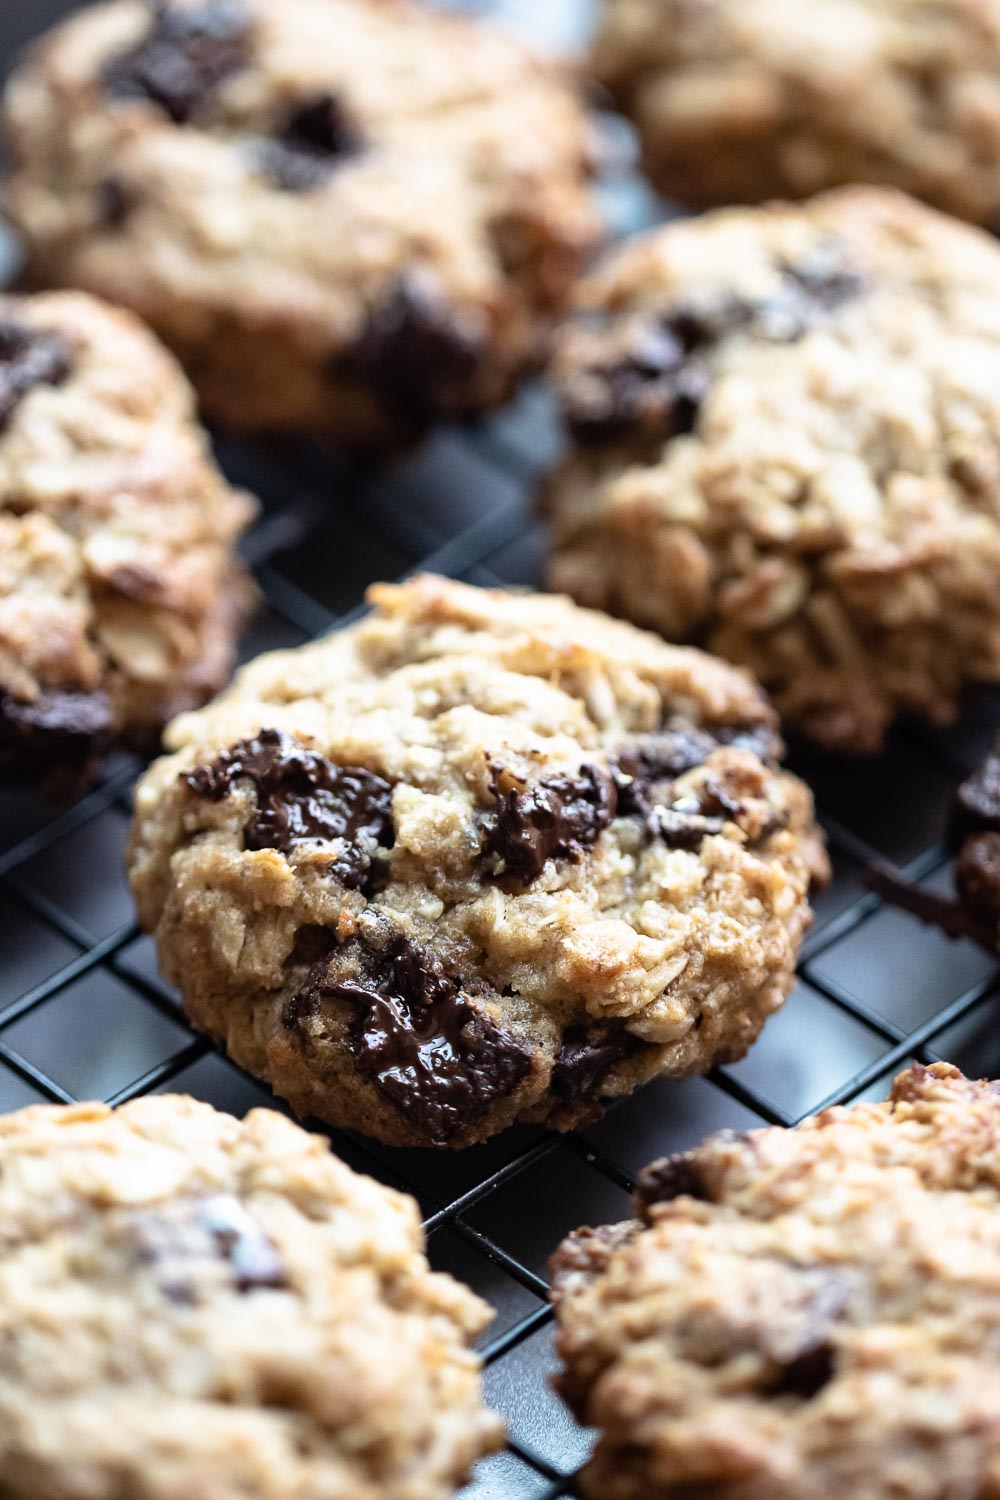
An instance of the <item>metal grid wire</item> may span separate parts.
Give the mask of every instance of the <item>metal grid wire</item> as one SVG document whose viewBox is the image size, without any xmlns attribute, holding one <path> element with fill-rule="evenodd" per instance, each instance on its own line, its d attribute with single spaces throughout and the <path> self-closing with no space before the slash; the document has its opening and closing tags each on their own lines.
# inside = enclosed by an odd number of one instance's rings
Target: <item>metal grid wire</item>
<svg viewBox="0 0 1000 1500">
<path fill-rule="evenodd" d="M 389 1149 L 334 1131 L 334 1147 L 351 1165 L 415 1194 L 424 1208 L 432 1261 L 466 1281 L 495 1307 L 496 1319 L 482 1340 L 488 1398 L 509 1422 L 510 1451 L 484 1464 L 464 1500 L 552 1500 L 572 1493 L 572 1478 L 592 1440 L 571 1422 L 546 1383 L 554 1364 L 545 1277 L 547 1256 L 570 1229 L 626 1216 L 635 1172 L 656 1155 L 688 1148 L 710 1130 L 794 1122 L 827 1103 L 882 1097 L 893 1072 L 913 1059 L 947 1058 L 975 1074 L 1000 1073 L 1000 968 L 970 941 L 952 942 L 867 895 L 859 877 L 871 858 L 890 859 L 933 889 L 948 889 L 951 874 L 942 838 L 951 792 L 1000 730 L 1000 693 L 980 699 L 955 731 L 902 733 L 876 762 L 846 765 L 809 754 L 796 767 L 814 786 L 834 858 L 835 880 L 820 900 L 794 993 L 747 1059 L 699 1081 L 651 1084 L 592 1126 L 564 1138 L 519 1128 L 482 1147 L 451 1155 Z M 119 755 L 95 788 L 69 808 L 55 809 L 23 791 L 0 790 L 0 1108 L 99 1097 L 117 1103 L 146 1092 L 184 1091 L 237 1114 L 273 1099 L 186 1028 L 175 995 L 158 975 L 151 942 L 138 933 L 121 867 L 136 760 Z M 246 548 L 268 602 L 244 644 L 244 657 L 307 640 L 357 613 L 366 584 L 423 566 L 477 583 L 536 584 L 545 539 L 532 514 L 534 482 L 558 452 L 560 437 L 545 390 L 527 389 L 513 408 L 474 428 L 441 432 L 411 459 L 378 472 L 347 468 L 316 447 L 260 450 L 220 442 L 219 455 L 230 476 L 259 494 L 264 513 Z M 587 0 L 481 0 L 467 9 L 500 11 L 535 34 L 544 21 L 552 41 L 585 23 Z M 666 212 L 624 169 L 604 189 L 610 216 L 622 230 Z M 28 26 L 29 17 L 0 15 L 0 49 Z M 69 5 L 49 0 L 29 18 L 36 28 Z"/>
</svg>

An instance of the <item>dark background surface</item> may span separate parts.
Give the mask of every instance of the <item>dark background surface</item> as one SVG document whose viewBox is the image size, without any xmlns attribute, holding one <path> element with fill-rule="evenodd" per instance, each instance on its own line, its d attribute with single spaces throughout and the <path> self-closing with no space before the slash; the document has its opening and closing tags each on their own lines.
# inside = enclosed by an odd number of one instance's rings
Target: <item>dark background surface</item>
<svg viewBox="0 0 1000 1500">
<path fill-rule="evenodd" d="M 466 1500 L 514 1500 L 565 1495 L 590 1443 L 547 1388 L 553 1360 L 545 1281 L 547 1258 L 562 1236 L 575 1226 L 626 1216 L 632 1177 L 652 1156 L 689 1147 L 711 1129 L 796 1121 L 825 1102 L 882 1096 L 893 1072 L 913 1058 L 947 1057 L 975 1074 L 1000 1073 L 1000 976 L 995 960 L 968 942 L 953 943 L 867 896 L 858 876 L 871 857 L 889 858 L 936 889 L 949 889 L 950 873 L 942 837 L 951 792 L 1000 727 L 1000 694 L 974 704 L 956 731 L 900 734 L 884 758 L 855 766 L 808 757 L 797 766 L 813 783 L 831 840 L 837 876 L 806 945 L 798 988 L 747 1059 L 703 1081 L 654 1084 L 612 1110 L 600 1124 L 563 1139 L 518 1129 L 487 1146 L 451 1156 L 390 1150 L 338 1133 L 334 1146 L 353 1165 L 417 1195 L 426 1213 L 432 1261 L 464 1279 L 496 1307 L 496 1321 L 483 1337 L 488 1397 L 510 1423 L 511 1452 L 483 1464 Z M 237 1114 L 272 1098 L 191 1033 L 157 970 L 151 942 L 138 934 L 120 866 L 137 761 L 119 756 L 94 789 L 71 807 L 53 808 L 22 792 L 0 791 L 0 1111 L 37 1101 L 99 1097 L 117 1102 L 148 1091 L 186 1091 Z M 246 639 L 243 656 L 304 641 L 357 610 L 367 583 L 421 566 L 476 582 L 536 583 L 545 540 L 533 517 L 532 490 L 561 443 L 544 389 L 534 385 L 508 411 L 471 429 L 443 431 L 407 461 L 375 474 L 347 469 L 316 447 L 275 456 L 244 446 L 220 443 L 220 457 L 231 476 L 262 496 L 264 516 L 246 545 L 269 603 Z M 480 0 L 463 8 L 496 13 L 549 48 L 582 36 L 593 6 L 586 0 Z M 631 230 L 666 211 L 624 166 L 601 190 L 616 229 Z M 14 47 L 70 6 L 55 0 L 0 0 L 0 72 Z M 619 147 L 629 139 L 620 124 L 609 128 Z"/>
</svg>

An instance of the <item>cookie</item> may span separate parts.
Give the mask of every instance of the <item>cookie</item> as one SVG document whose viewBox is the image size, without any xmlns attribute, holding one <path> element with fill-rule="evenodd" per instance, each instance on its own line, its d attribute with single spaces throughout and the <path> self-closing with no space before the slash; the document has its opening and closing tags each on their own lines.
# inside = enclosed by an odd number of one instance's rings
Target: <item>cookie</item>
<svg viewBox="0 0 1000 1500">
<path fill-rule="evenodd" d="M 78 777 L 110 743 L 153 746 L 166 719 L 209 698 L 230 676 L 236 635 L 254 597 L 233 548 L 255 512 L 251 499 L 227 486 L 193 417 L 191 390 L 172 358 L 135 319 L 83 294 L 0 297 L 0 775 L 11 777 Z"/>
<path fill-rule="evenodd" d="M 429 1271 L 415 1202 L 345 1167 L 326 1143 L 271 1111 L 255 1110 L 242 1122 L 183 1096 L 138 1099 L 113 1112 L 103 1105 L 37 1106 L 0 1119 L 0 1464 L 8 1500 L 121 1500 L 125 1495 L 162 1500 L 185 1495 L 224 1500 L 446 1500 L 464 1480 L 473 1461 L 499 1445 L 499 1423 L 481 1404 L 478 1363 L 468 1346 L 490 1316 L 484 1304 L 449 1277 Z"/>
<path fill-rule="evenodd" d="M 547 491 L 556 551 L 550 585 L 678 640 L 692 640 L 751 669 L 767 688 L 785 722 L 831 750 L 877 751 L 891 723 L 902 714 L 945 724 L 953 717 L 967 683 L 1000 680 L 1000 247 L 984 234 L 886 190 L 860 188 L 823 196 L 806 205 L 729 210 L 654 230 L 616 250 L 582 285 L 574 315 L 562 333 L 554 367 L 574 444 Z"/>
<path fill-rule="evenodd" d="M 564 1394 L 581 1421 L 601 1429 L 596 1451 L 583 1476 L 582 1493 L 597 1500 L 835 1500 L 939 1500 L 992 1494 L 1000 1476 L 1000 1328 L 996 1290 L 1000 1274 L 1000 1084 L 968 1081 L 954 1067 L 940 1064 L 900 1074 L 886 1103 L 828 1109 L 794 1131 L 774 1129 L 716 1135 L 690 1154 L 657 1162 L 639 1180 L 636 1223 L 581 1231 L 564 1243 L 553 1264 Z"/>
<path fill-rule="evenodd" d="M 1000 218 L 1000 0 L 807 0 L 605 0 L 593 68 L 638 127 L 647 168 L 664 193 L 692 206 L 756 203 L 778 195 L 796 199 L 852 182 L 901 188 L 949 213 L 988 226 Z"/>
<path fill-rule="evenodd" d="M 138 788 L 129 866 L 142 924 L 156 936 L 162 970 L 180 987 L 188 1017 L 304 1114 L 361 1129 L 394 1145 L 462 1146 L 522 1119 L 567 1129 L 654 1074 L 686 1076 L 743 1054 L 790 988 L 799 941 L 808 923 L 807 884 L 826 864 L 807 788 L 780 769 L 775 716 L 749 678 L 730 667 L 550 597 L 491 592 L 429 576 L 371 590 L 374 614 L 309 647 L 259 658 L 212 707 L 174 723 L 166 739 L 176 753 L 153 766 Z"/>
<path fill-rule="evenodd" d="M 518 376 L 539 357 L 541 340 L 597 230 L 587 184 L 590 151 L 587 118 L 569 83 L 498 30 L 399 0 L 119 0 L 90 7 L 46 37 L 24 61 L 8 90 L 5 117 L 12 169 L 4 200 L 25 237 L 35 279 L 109 294 L 140 312 L 181 355 L 211 416 L 236 429 L 319 430 L 343 445 L 370 448 L 409 441 L 435 421 L 473 415 L 504 400 Z"/>
</svg>

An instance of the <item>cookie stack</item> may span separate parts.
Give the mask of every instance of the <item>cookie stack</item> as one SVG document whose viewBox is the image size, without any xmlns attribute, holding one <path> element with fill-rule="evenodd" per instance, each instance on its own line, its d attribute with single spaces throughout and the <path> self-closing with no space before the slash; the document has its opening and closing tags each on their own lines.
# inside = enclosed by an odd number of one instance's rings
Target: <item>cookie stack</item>
<svg viewBox="0 0 1000 1500">
<path fill-rule="evenodd" d="M 24 239 L 29 290 L 0 298 L 0 776 L 78 790 L 112 747 L 165 752 L 138 782 L 127 866 L 139 918 L 191 1024 L 304 1117 L 398 1148 L 471 1148 L 520 1123 L 572 1131 L 651 1080 L 685 1080 L 742 1058 L 788 995 L 828 862 L 809 787 L 784 766 L 783 728 L 828 752 L 875 754 L 900 719 L 953 722 L 971 685 L 1000 682 L 1000 247 L 984 229 L 1000 217 L 1000 0 L 604 0 L 591 68 L 635 126 L 655 185 L 705 216 L 666 223 L 585 264 L 601 237 L 591 193 L 593 123 L 572 78 L 494 28 L 404 0 L 99 0 L 35 44 L 7 86 L 5 208 Z M 469 1290 L 429 1269 L 415 1203 L 340 1163 L 323 1139 L 266 1110 L 238 1119 L 169 1093 L 127 1104 L 30 1108 L 0 1121 L 0 1496 L 30 1500 L 446 1500 L 503 1435 L 484 1405 L 474 1344 L 490 1313 Z M 1000 1496 L 1000 1091 L 941 1063 L 901 1073 L 887 1102 L 826 1110 L 797 1129 L 725 1133 L 642 1174 L 632 1221 L 570 1235 L 552 1262 L 562 1396 L 599 1441 L 579 1483 L 589 1500 L 990 1500 Z M 256 592 L 236 552 L 257 508 L 217 467 L 199 417 L 231 434 L 305 438 L 380 461 L 445 423 L 489 413 L 543 362 L 565 419 L 567 446 L 538 499 L 553 536 L 544 593 L 510 593 L 424 573 L 368 590 L 368 612 L 338 633 L 231 669 Z M 1000 801 L 992 762 L 966 790 L 962 929 L 994 948 L 1000 912 Z"/>
</svg>

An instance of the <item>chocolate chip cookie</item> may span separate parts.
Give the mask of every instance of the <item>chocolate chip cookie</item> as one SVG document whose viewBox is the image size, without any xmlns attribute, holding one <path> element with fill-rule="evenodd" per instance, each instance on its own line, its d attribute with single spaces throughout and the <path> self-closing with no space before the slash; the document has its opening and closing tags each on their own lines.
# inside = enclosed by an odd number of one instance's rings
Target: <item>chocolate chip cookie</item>
<svg viewBox="0 0 1000 1500">
<path fill-rule="evenodd" d="M 35 278 L 109 294 L 140 312 L 182 356 L 210 414 L 234 428 L 320 430 L 341 444 L 374 447 L 411 440 L 433 422 L 476 413 L 503 400 L 518 376 L 539 354 L 541 337 L 597 232 L 588 192 L 589 149 L 587 118 L 569 83 L 498 30 L 398 0 L 116 0 L 90 7 L 45 38 L 24 62 L 9 88 L 5 114 L 13 170 L 5 194 L 8 210 L 25 237 Z"/>
<path fill-rule="evenodd" d="M 597 1500 L 836 1500 L 946 1500 L 994 1494 L 1000 1474 L 1000 1323 L 996 1290 L 1000 1275 L 1000 1084 L 971 1082 L 949 1065 L 901 1073 L 886 1103 L 827 1110 L 794 1131 L 775 1129 L 716 1135 L 690 1154 L 656 1163 L 639 1180 L 637 1222 L 577 1233 L 564 1243 L 553 1264 L 564 1396 L 582 1421 L 601 1428 L 595 1456 L 582 1477 L 582 1493 Z"/>
<path fill-rule="evenodd" d="M 665 193 L 693 206 L 759 202 L 776 195 L 798 198 L 848 183 L 869 183 L 900 188 L 973 223 L 993 224 L 1000 215 L 1000 0 L 718 0 L 604 0 L 603 24 L 594 52 L 594 69 L 638 126 L 648 169 Z"/>
<path fill-rule="evenodd" d="M 172 358 L 134 318 L 80 293 L 58 294 L 0 298 L 0 776 L 75 779 L 113 742 L 155 745 L 161 725 L 175 713 L 205 701 L 229 676 L 237 633 L 253 593 L 232 549 L 255 511 L 249 497 L 228 488 L 194 419 L 191 390 Z"/>
<path fill-rule="evenodd" d="M 142 924 L 156 935 L 162 968 L 181 988 L 188 1017 L 303 1113 L 364 1130 L 394 1145 L 463 1146 L 521 1119 L 569 1128 L 654 1074 L 689 1075 L 743 1054 L 790 988 L 798 943 L 809 921 L 808 878 L 826 867 L 807 788 L 780 769 L 775 716 L 750 679 L 729 666 L 549 597 L 491 592 L 429 576 L 371 590 L 374 614 L 313 646 L 258 659 L 212 707 L 174 723 L 166 739 L 176 753 L 155 765 L 139 786 L 129 864 Z"/>
<path fill-rule="evenodd" d="M 481 1404 L 478 1364 L 468 1346 L 490 1316 L 485 1305 L 449 1277 L 429 1272 L 415 1202 L 349 1170 L 323 1141 L 271 1111 L 256 1110 L 241 1122 L 185 1097 L 140 1099 L 113 1112 L 102 1104 L 30 1108 L 0 1119 L 0 1460 L 8 1500 L 123 1500 L 174 1500 L 183 1495 L 241 1500 L 444 1500 L 462 1484 L 472 1463 L 499 1444 L 499 1422 Z"/>
<path fill-rule="evenodd" d="M 745 664 L 763 681 L 785 721 L 832 750 L 876 751 L 895 717 L 909 714 L 943 724 L 952 718 L 967 683 L 1000 680 L 1000 245 L 985 235 L 887 190 L 861 188 L 827 195 L 804 205 L 730 210 L 656 230 L 616 250 L 584 283 L 554 364 L 574 447 L 549 489 L 556 553 L 549 577 L 554 588 Z"/>
</svg>

